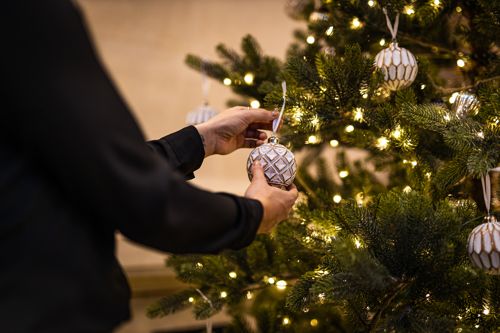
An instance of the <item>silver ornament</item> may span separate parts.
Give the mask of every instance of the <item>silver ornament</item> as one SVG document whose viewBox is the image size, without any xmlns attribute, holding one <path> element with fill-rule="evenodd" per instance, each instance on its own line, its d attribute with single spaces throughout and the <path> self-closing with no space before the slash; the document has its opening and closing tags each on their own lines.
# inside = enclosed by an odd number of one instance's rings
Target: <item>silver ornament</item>
<svg viewBox="0 0 500 333">
<path fill-rule="evenodd" d="M 330 17 L 329 13 L 325 11 L 320 11 L 316 10 L 312 12 L 309 17 L 309 22 L 314 23 L 323 22 L 328 21 Z"/>
<path fill-rule="evenodd" d="M 247 161 L 247 168 L 248 176 L 251 182 L 253 177 L 252 170 L 252 166 L 255 161 L 259 161 L 264 169 L 264 173 L 268 183 L 272 186 L 284 189 L 292 184 L 295 177 L 297 168 L 295 158 L 293 153 L 283 145 L 279 144 L 276 137 L 271 137 L 267 143 L 253 149 L 250 154 Z"/>
<path fill-rule="evenodd" d="M 468 92 L 464 91 L 459 93 L 456 97 L 454 102 L 452 105 L 452 110 L 456 115 L 456 116 L 460 118 L 464 118 L 467 116 L 475 115 L 479 112 L 480 104 L 479 100 L 475 94 Z"/>
<path fill-rule="evenodd" d="M 473 229 L 468 238 L 468 253 L 473 264 L 487 273 L 495 275 L 500 275 L 500 224 L 496 219 L 494 215 L 485 216 L 485 223 L 482 224 Z"/>
<path fill-rule="evenodd" d="M 216 115 L 217 115 L 217 111 L 213 108 L 207 103 L 206 103 L 191 112 L 186 116 L 186 124 L 189 125 L 195 125 L 203 123 L 207 121 Z"/>
<path fill-rule="evenodd" d="M 392 42 L 389 46 L 378 53 L 375 58 L 375 66 L 381 70 L 384 76 L 385 87 L 392 91 L 394 91 L 408 87 L 415 80 L 418 70 L 418 65 L 415 57 L 411 52 L 404 48 L 399 47 L 396 42 Z"/>
</svg>

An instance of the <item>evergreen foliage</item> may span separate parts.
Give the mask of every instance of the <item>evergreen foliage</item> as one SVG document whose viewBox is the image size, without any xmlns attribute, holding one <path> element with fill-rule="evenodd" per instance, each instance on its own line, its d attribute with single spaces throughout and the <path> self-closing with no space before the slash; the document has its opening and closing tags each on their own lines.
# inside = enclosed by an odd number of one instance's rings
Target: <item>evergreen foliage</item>
<svg viewBox="0 0 500 333">
<path fill-rule="evenodd" d="M 326 0 L 319 2 L 304 0 L 303 11 L 292 16 L 308 20 L 306 30 L 293 32 L 297 40 L 290 47 L 284 62 L 264 55 L 258 43 L 250 36 L 243 37 L 241 54 L 221 44 L 217 48 L 221 61 L 208 61 L 193 55 L 186 57 L 187 64 L 219 81 L 231 79 L 230 87 L 242 100 L 229 102 L 247 105 L 250 99 L 257 99 L 271 110 L 281 104 L 281 81 L 286 80 L 288 89 L 285 125 L 281 132 L 282 141 L 300 155 L 296 184 L 301 191 L 300 201 L 289 220 L 279 225 L 272 235 L 261 235 L 247 248 L 240 251 L 228 251 L 216 256 L 171 256 L 168 262 L 180 279 L 194 287 L 160 300 L 149 309 L 149 316 L 156 317 L 166 315 L 191 305 L 197 318 L 204 319 L 225 308 L 233 319 L 229 332 L 500 332 L 500 277 L 485 274 L 471 265 L 466 252 L 466 239 L 472 228 L 481 223 L 485 212 L 479 177 L 500 163 L 500 44 L 500 2 L 483 0 L 384 0 L 374 1 Z M 417 78 L 409 88 L 393 93 L 384 90 L 382 75 L 373 69 L 373 58 L 390 40 L 381 7 L 386 7 L 392 19 L 400 12 L 398 42 L 417 56 L 419 67 Z M 471 89 L 481 102 L 480 112 L 460 117 L 451 110 L 449 100 L 452 93 Z M 329 14 L 328 20 L 311 21 L 306 19 L 315 9 Z M 252 83 L 244 80 L 248 73 L 254 74 Z M 307 36 L 315 36 L 314 43 L 306 42 Z M 457 60 L 464 60 L 464 67 L 457 68 Z M 356 17 L 360 25 L 352 26 Z"/>
</svg>

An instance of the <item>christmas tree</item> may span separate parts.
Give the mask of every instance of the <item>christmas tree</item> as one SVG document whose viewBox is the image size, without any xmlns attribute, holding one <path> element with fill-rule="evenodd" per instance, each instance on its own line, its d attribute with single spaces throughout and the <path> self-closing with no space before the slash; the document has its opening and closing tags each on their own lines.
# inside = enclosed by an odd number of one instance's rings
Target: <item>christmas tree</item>
<svg viewBox="0 0 500 333">
<path fill-rule="evenodd" d="M 167 262 L 191 288 L 162 299 L 149 308 L 150 317 L 164 316 L 190 306 L 198 319 L 206 319 L 225 308 L 234 319 L 226 332 L 500 332 L 500 227 L 494 220 L 499 215 L 498 168 L 500 161 L 500 2 L 487 0 L 323 0 L 289 0 L 286 9 L 291 17 L 307 21 L 307 30 L 295 32 L 296 42 L 290 46 L 284 61 L 264 55 L 257 42 L 250 36 L 244 37 L 240 54 L 221 44 L 217 48 L 222 61 L 207 62 L 194 55 L 187 56 L 187 64 L 231 88 L 241 99 L 227 103 L 278 108 L 282 101 L 281 81 L 287 82 L 285 121 L 280 134 L 280 141 L 301 157 L 295 183 L 303 194 L 290 219 L 278 226 L 272 235 L 258 237 L 248 248 L 216 255 L 172 256 Z M 472 230 L 483 222 L 485 215 L 490 223 L 467 239 Z"/>
</svg>

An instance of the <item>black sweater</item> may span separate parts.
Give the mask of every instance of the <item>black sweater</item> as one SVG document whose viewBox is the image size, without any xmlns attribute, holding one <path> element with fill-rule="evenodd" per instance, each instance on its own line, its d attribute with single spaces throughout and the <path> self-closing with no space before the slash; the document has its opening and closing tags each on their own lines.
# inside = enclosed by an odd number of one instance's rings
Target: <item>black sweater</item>
<svg viewBox="0 0 500 333">
<path fill-rule="evenodd" d="M 2 101 L 0 124 L 0 331 L 8 333 L 108 332 L 129 317 L 129 288 L 115 257 L 115 232 L 119 231 L 131 240 L 163 251 L 177 253 L 213 253 L 226 248 L 238 249 L 247 245 L 254 239 L 262 214 L 260 202 L 227 194 L 214 194 L 189 185 L 184 179 L 201 165 L 204 154 L 202 142 L 195 128 L 189 127 L 159 140 L 147 143 L 129 110 L 103 69 L 90 42 L 79 12 L 70 0 L 17 0 L 4 3 L 0 12 Z"/>
</svg>

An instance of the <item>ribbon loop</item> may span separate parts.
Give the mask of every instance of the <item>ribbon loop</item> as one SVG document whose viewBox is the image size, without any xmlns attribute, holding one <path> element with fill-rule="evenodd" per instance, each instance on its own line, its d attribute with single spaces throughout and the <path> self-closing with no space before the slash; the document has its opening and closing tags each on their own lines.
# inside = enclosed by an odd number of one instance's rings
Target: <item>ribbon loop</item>
<svg viewBox="0 0 500 333">
<path fill-rule="evenodd" d="M 283 101 L 280 113 L 278 118 L 274 120 L 272 126 L 273 136 L 275 136 L 282 118 L 285 109 L 286 99 L 286 91 L 287 93 L 286 81 L 282 81 L 282 82 Z"/>
<path fill-rule="evenodd" d="M 496 168 L 489 169 L 481 178 L 482 188 L 483 192 L 483 196 L 488 216 L 490 214 L 491 194 L 491 182 L 489 172 L 491 171 L 495 171 L 500 172 L 500 167 L 496 167 Z"/>
<path fill-rule="evenodd" d="M 207 302 L 212 310 L 216 310 L 215 309 L 212 302 L 211 301 L 200 289 L 196 289 L 197 293 L 198 292 L 205 302 Z M 206 332 L 208 333 L 212 333 L 212 321 L 209 317 L 206 322 Z"/>
<path fill-rule="evenodd" d="M 384 6 L 383 11 L 383 12 L 386 18 L 386 23 L 389 30 L 391 34 L 393 42 L 396 41 L 397 31 L 398 33 L 399 19 L 399 13 L 397 13 L 394 23 L 394 25 L 392 24 L 390 19 L 386 8 Z"/>
</svg>

